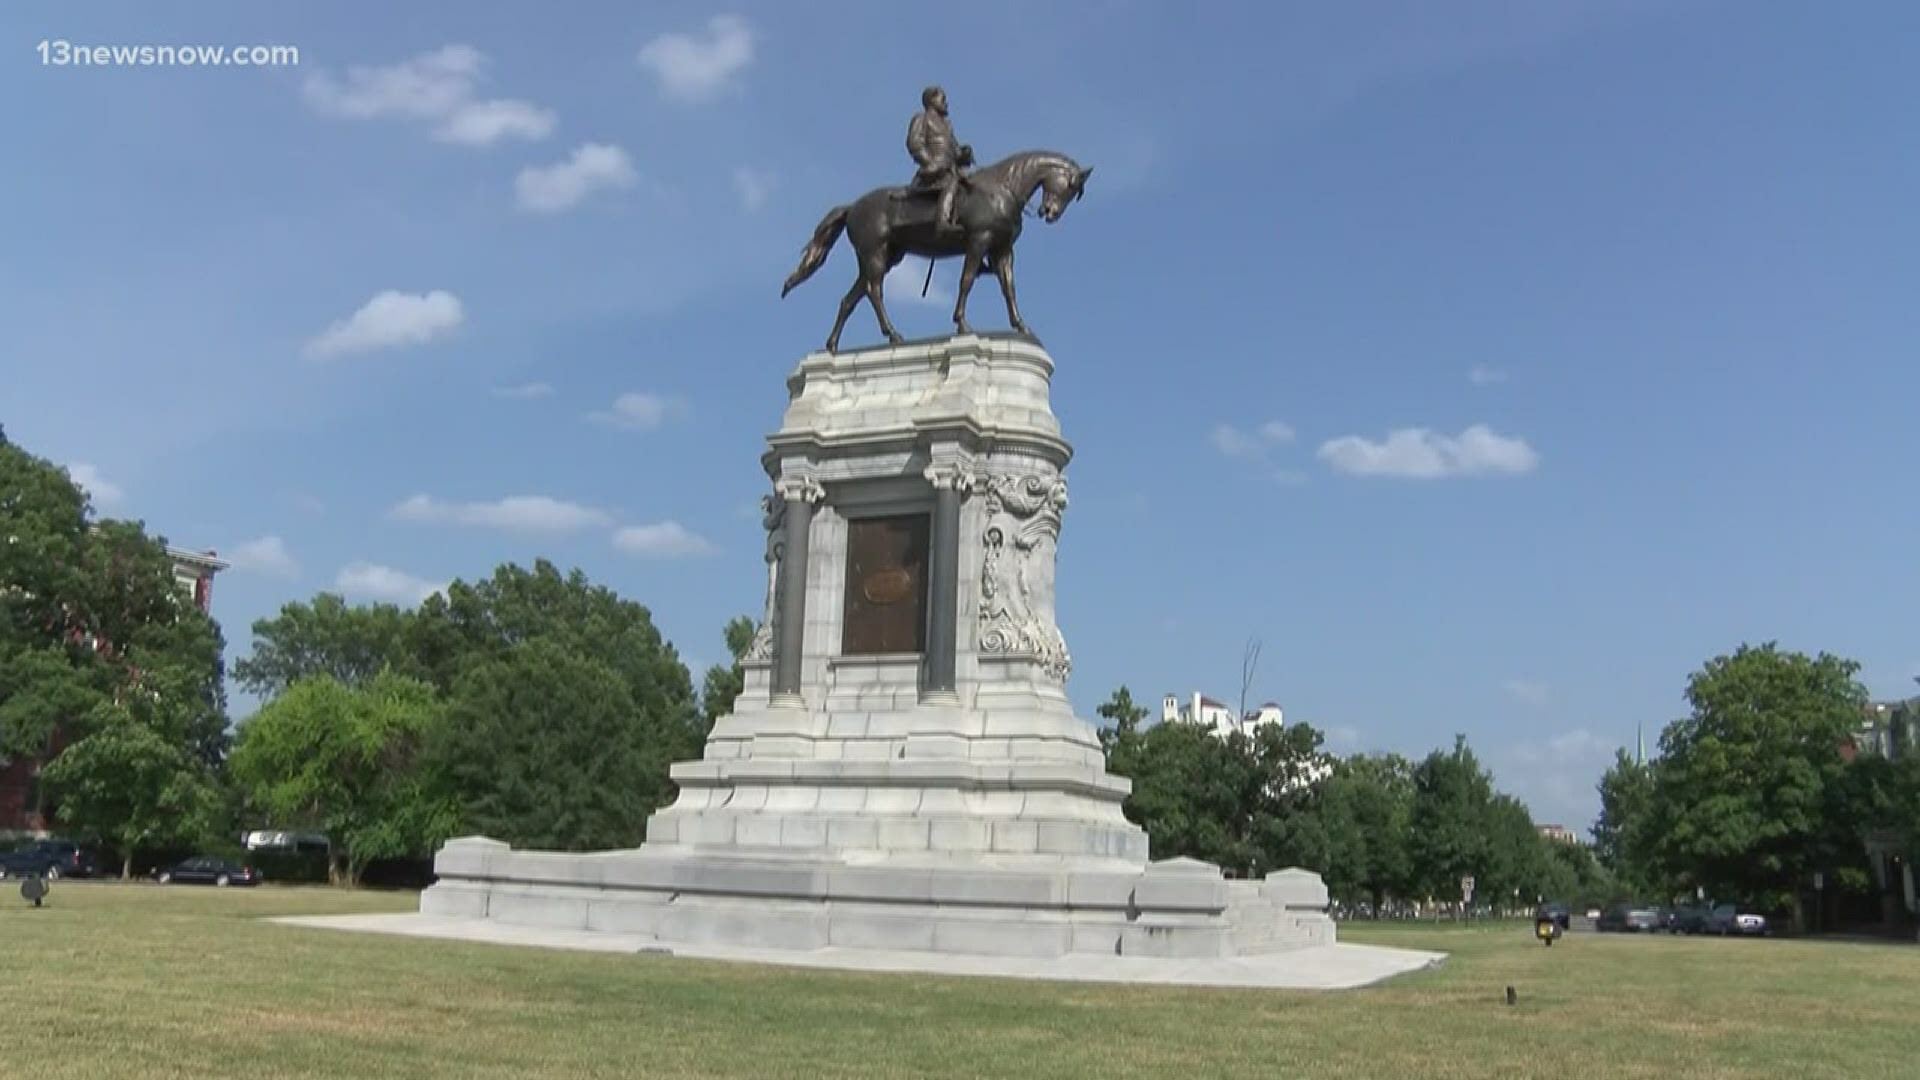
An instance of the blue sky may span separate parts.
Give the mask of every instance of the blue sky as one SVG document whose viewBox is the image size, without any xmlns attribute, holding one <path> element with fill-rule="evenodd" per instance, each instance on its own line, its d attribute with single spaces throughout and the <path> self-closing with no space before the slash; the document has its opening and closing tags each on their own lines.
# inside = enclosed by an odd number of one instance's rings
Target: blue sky
<svg viewBox="0 0 1920 1080">
<path fill-rule="evenodd" d="M 237 561 L 214 591 L 233 657 L 246 653 L 251 620 L 323 588 L 384 599 L 543 554 L 643 602 L 694 665 L 721 657 L 720 625 L 761 600 L 758 451 L 784 405 L 783 376 L 823 339 L 850 267 L 846 249 L 785 302 L 777 287 L 827 207 L 912 173 L 901 140 L 925 82 L 948 87 L 957 132 L 985 158 L 1053 146 L 1098 169 L 1084 202 L 1022 238 L 1022 311 L 1058 361 L 1054 405 L 1077 449 L 1061 550 L 1060 619 L 1077 661 L 1070 692 L 1086 715 L 1115 687 L 1236 696 L 1244 639 L 1265 643 L 1253 693 L 1334 734 L 1334 747 L 1426 751 L 1462 731 L 1540 820 L 1587 825 L 1610 750 L 1684 712 L 1683 680 L 1705 657 L 1760 639 L 1854 656 L 1877 695 L 1905 694 L 1918 673 L 1914 487 L 1920 144 L 1911 135 L 1920 9 L 1906 4 L 1516 3 L 781 5 L 12 4 L 0 13 L 7 259 L 0 261 L 0 421 L 17 442 L 85 472 L 103 509 Z M 86 44 L 295 44 L 292 68 L 75 67 L 41 63 L 41 40 Z M 909 335 L 942 332 L 947 311 L 897 290 L 892 311 Z M 1005 325 L 992 284 L 975 293 L 976 325 Z M 863 307 L 846 342 L 877 340 Z"/>
</svg>

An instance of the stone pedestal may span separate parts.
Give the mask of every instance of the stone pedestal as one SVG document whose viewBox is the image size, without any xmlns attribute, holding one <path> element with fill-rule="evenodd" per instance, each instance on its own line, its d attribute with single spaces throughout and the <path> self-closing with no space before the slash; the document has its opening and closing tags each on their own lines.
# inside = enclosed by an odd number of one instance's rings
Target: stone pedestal
<svg viewBox="0 0 1920 1080">
<path fill-rule="evenodd" d="M 672 766 L 679 799 L 652 817 L 641 849 L 581 855 L 514 851 L 482 838 L 451 841 L 435 860 L 440 881 L 423 895 L 422 912 L 654 935 L 661 942 L 811 949 L 838 946 L 1046 957 L 1078 952 L 1217 957 L 1332 943 L 1319 876 L 1293 869 L 1257 882 L 1227 882 L 1216 867 L 1182 858 L 1149 864 L 1147 837 L 1120 812 L 1130 783 L 1108 774 L 1094 728 L 1074 715 L 1064 690 L 1071 658 L 1054 616 L 1055 549 L 1067 500 L 1063 471 L 1072 453 L 1049 406 L 1052 359 L 1032 340 L 966 335 L 922 343 L 806 357 L 788 380 L 791 402 L 766 451 L 767 613 L 745 663 L 745 689 L 711 733 L 701 759 Z"/>
</svg>

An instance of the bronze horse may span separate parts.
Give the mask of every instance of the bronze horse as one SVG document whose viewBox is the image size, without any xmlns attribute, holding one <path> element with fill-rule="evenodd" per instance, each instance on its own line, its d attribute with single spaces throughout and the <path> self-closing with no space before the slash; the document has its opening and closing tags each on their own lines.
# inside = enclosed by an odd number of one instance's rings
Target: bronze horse
<svg viewBox="0 0 1920 1080">
<path fill-rule="evenodd" d="M 1082 195 L 1093 168 L 1083 168 L 1066 155 L 1050 151 L 1027 151 L 969 173 L 954 212 L 959 228 L 939 226 L 935 194 L 902 194 L 903 188 L 878 188 L 847 205 L 834 207 L 817 226 L 799 264 L 783 285 L 782 298 L 817 271 L 844 229 L 858 259 L 858 278 L 843 298 L 825 349 L 836 352 L 843 326 L 862 295 L 869 300 L 882 330 L 896 346 L 904 340 L 893 328 L 884 306 L 883 283 L 887 273 L 909 253 L 930 258 L 965 256 L 952 319 L 957 333 L 969 333 L 965 312 L 971 287 L 982 266 L 990 267 L 999 280 L 1013 330 L 1031 335 L 1017 308 L 1013 272 L 1013 247 L 1022 230 L 1024 209 L 1036 190 L 1045 189 L 1039 216 L 1053 224 Z"/>
</svg>

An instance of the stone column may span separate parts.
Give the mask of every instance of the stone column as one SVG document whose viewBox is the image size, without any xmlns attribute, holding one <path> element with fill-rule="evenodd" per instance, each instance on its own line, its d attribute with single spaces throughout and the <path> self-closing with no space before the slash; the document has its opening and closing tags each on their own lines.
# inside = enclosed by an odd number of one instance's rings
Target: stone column
<svg viewBox="0 0 1920 1080">
<path fill-rule="evenodd" d="M 964 470 L 952 464 L 929 465 L 924 474 L 936 492 L 931 533 L 929 611 L 924 699 L 944 703 L 956 702 L 956 662 L 958 635 L 958 574 L 961 500 L 970 478 Z"/>
<path fill-rule="evenodd" d="M 779 616 L 773 652 L 773 668 L 770 692 L 771 705 L 803 708 L 804 702 L 800 694 L 805 626 L 805 605 L 808 582 L 809 538 L 813 506 L 824 498 L 824 488 L 810 477 L 782 477 L 776 484 L 776 493 L 784 503 L 782 551 L 779 563 Z"/>
</svg>

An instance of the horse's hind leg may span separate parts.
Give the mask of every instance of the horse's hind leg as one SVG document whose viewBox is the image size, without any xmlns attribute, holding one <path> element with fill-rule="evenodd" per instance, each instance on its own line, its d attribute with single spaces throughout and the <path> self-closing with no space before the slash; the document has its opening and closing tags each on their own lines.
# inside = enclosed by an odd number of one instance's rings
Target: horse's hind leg
<svg viewBox="0 0 1920 1080">
<path fill-rule="evenodd" d="M 863 257 L 861 265 L 861 281 L 865 287 L 868 298 L 883 332 L 891 344 L 898 345 L 904 343 L 904 338 L 896 332 L 887 314 L 883 296 L 884 279 L 892 264 L 886 252 L 882 251 Z"/>
<path fill-rule="evenodd" d="M 826 343 L 826 351 L 830 353 L 836 352 L 840 337 L 845 324 L 851 313 L 865 292 L 865 279 L 858 276 L 841 301 L 832 331 Z"/>
</svg>

